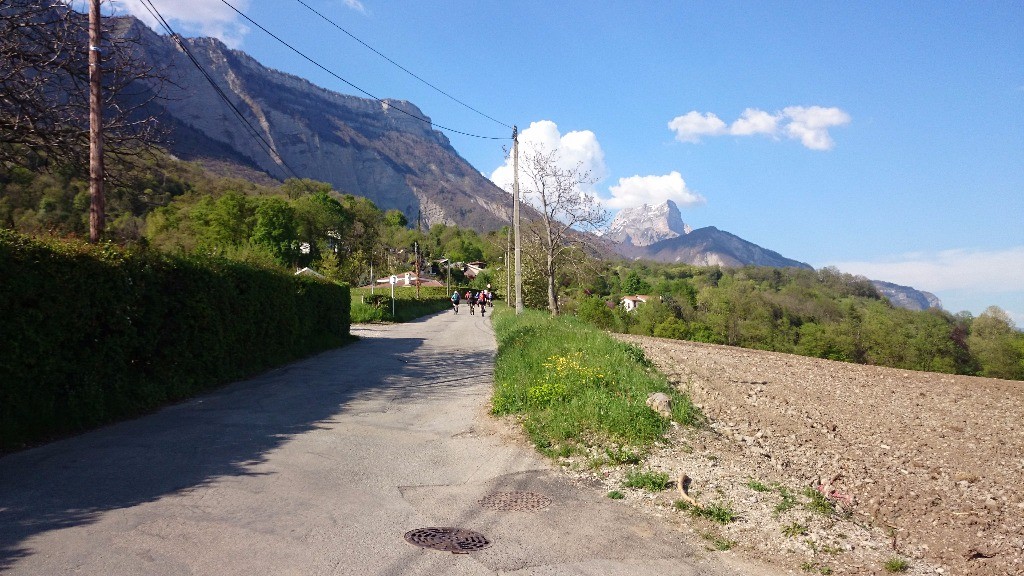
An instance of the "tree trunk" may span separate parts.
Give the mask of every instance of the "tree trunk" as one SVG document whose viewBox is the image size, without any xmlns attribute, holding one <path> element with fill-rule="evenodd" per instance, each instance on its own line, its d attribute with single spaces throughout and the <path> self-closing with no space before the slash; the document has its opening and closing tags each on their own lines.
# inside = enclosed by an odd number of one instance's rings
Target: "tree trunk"
<svg viewBox="0 0 1024 576">
<path fill-rule="evenodd" d="M 549 249 L 547 255 L 547 265 L 546 270 L 548 294 L 548 307 L 553 316 L 557 316 L 559 312 L 558 300 L 555 282 L 556 282 L 556 265 L 554 252 Z"/>
</svg>

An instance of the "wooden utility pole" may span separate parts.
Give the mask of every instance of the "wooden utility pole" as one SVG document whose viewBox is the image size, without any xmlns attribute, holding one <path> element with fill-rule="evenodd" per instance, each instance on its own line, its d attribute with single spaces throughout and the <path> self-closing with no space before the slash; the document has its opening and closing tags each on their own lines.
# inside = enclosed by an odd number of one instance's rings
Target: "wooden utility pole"
<svg viewBox="0 0 1024 576">
<path fill-rule="evenodd" d="M 101 64 L 101 27 L 100 0 L 91 0 L 89 19 L 89 52 L 90 116 L 90 213 L 90 241 L 94 243 L 99 241 L 104 231 L 105 223 L 104 175 L 103 154 Z"/>
<path fill-rule="evenodd" d="M 515 307 L 517 315 L 523 313 L 522 284 L 521 247 L 520 218 L 520 199 L 518 165 L 518 133 L 517 126 L 513 126 L 513 167 L 514 171 L 513 180 L 513 216 L 515 262 Z"/>
</svg>

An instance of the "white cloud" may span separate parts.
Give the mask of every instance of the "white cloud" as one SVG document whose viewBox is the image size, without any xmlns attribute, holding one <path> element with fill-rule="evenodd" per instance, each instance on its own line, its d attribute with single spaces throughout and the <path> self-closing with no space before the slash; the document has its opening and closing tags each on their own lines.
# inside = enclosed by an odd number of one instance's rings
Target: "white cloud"
<svg viewBox="0 0 1024 576">
<path fill-rule="evenodd" d="M 918 253 L 901 255 L 874 262 L 866 261 L 837 262 L 833 265 L 843 271 L 935 293 L 943 300 L 944 307 L 954 312 L 965 309 L 977 314 L 990 305 L 999 305 L 1016 318 L 1024 318 L 1024 245 L 1001 250 L 990 251 L 955 249 L 932 253 Z"/>
<path fill-rule="evenodd" d="M 658 176 L 654 175 L 642 176 L 638 175 L 626 178 L 620 178 L 618 184 L 610 187 L 612 198 L 606 201 L 606 205 L 612 209 L 618 209 L 639 206 L 643 204 L 656 205 L 671 199 L 681 206 L 701 204 L 705 202 L 704 198 L 688 188 L 680 173 L 673 170 L 670 174 Z"/>
<path fill-rule="evenodd" d="M 216 37 L 234 49 L 240 46 L 249 28 L 243 24 L 239 15 L 224 3 L 207 0 L 162 0 L 154 3 L 162 17 L 169 22 L 176 32 L 184 34 Z M 114 10 L 118 13 L 128 12 L 138 18 L 153 29 L 161 33 L 166 33 L 141 0 L 116 0 L 113 4 Z M 231 3 L 240 11 L 246 12 L 252 0 L 237 0 Z"/>
<path fill-rule="evenodd" d="M 815 106 L 808 107 L 792 106 L 774 114 L 754 108 L 746 108 L 739 118 L 728 126 L 714 114 L 692 111 L 669 122 L 668 126 L 675 134 L 676 139 L 682 142 L 698 143 L 703 136 L 735 135 L 740 136 L 764 135 L 776 138 L 783 136 L 801 141 L 804 146 L 813 150 L 831 150 L 834 146 L 834 142 L 829 132 L 830 128 L 849 124 L 851 120 L 850 115 L 838 108 Z"/>
<path fill-rule="evenodd" d="M 785 126 L 786 134 L 792 138 L 800 139 L 805 147 L 815 150 L 828 150 L 834 147 L 834 143 L 828 131 L 832 127 L 846 125 L 852 120 L 847 113 L 835 107 L 827 108 L 813 106 L 808 108 L 800 107 L 788 107 L 783 110 L 783 115 L 791 120 Z"/>
<path fill-rule="evenodd" d="M 363 14 L 367 13 L 365 7 L 360 0 L 344 0 L 344 4 L 348 7 Z"/>
<path fill-rule="evenodd" d="M 742 114 L 730 127 L 729 133 L 735 135 L 747 135 L 762 134 L 773 135 L 778 132 L 778 124 L 781 118 L 780 115 L 773 115 L 761 110 L 750 108 L 746 108 Z"/>
<path fill-rule="evenodd" d="M 1024 291 L 1024 245 L 998 251 L 985 251 L 961 249 L 953 249 L 931 254 L 927 253 L 915 253 L 889 258 L 879 262 L 842 262 L 834 264 L 841 270 L 873 278 L 911 286 L 924 290 L 971 289 L 991 293 Z"/>
<path fill-rule="evenodd" d="M 669 129 L 675 132 L 677 141 L 686 142 L 698 143 L 702 137 L 727 133 L 726 124 L 713 113 L 707 113 L 703 115 L 696 111 L 691 111 L 686 114 L 672 119 L 668 124 Z"/>
<path fill-rule="evenodd" d="M 547 151 L 558 150 L 559 168 L 569 170 L 579 166 L 582 171 L 588 172 L 595 183 L 607 177 L 607 170 L 603 151 L 594 133 L 588 130 L 580 131 L 572 131 L 562 135 L 554 121 L 543 120 L 533 123 L 519 133 L 520 162 L 523 162 L 523 152 L 534 149 Z M 513 175 L 512 158 L 508 157 L 504 164 L 493 171 L 489 180 L 507 191 L 511 191 Z M 593 186 L 583 191 L 594 195 Z"/>
</svg>

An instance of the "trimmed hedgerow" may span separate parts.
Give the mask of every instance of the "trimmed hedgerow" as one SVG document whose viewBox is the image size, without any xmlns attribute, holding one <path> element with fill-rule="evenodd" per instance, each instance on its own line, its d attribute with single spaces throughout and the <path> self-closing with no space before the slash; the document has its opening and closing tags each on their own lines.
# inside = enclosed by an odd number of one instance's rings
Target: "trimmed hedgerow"
<svg viewBox="0 0 1024 576">
<path fill-rule="evenodd" d="M 75 241 L 38 240 L 0 229 L 0 452 L 15 449 L 27 444 L 136 415 L 258 371 L 342 344 L 349 336 L 349 287 L 221 259 L 173 256 L 151 250 L 125 249 L 109 245 L 94 246 Z"/>
</svg>

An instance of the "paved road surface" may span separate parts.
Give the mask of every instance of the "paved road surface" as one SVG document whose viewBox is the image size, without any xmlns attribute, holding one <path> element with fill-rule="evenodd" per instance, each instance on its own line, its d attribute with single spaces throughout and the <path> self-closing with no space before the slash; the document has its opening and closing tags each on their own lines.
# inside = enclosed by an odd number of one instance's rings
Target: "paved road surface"
<svg viewBox="0 0 1024 576">
<path fill-rule="evenodd" d="M 0 572 L 15 574 L 153 575 L 462 574 L 659 574 L 761 574 L 751 567 L 722 565 L 731 556 L 688 545 L 664 525 L 636 516 L 628 507 L 568 484 L 542 459 L 486 415 L 495 346 L 489 320 L 464 313 L 444 313 L 404 325 L 352 327 L 361 342 L 307 359 L 143 418 L 0 459 Z M 402 538 L 409 529 L 452 525 L 480 532 L 493 543 L 489 548 L 461 555 L 414 547 Z M 478 504 L 485 495 L 509 491 L 532 491 L 551 498 L 551 506 L 539 511 L 494 511 Z"/>
</svg>

